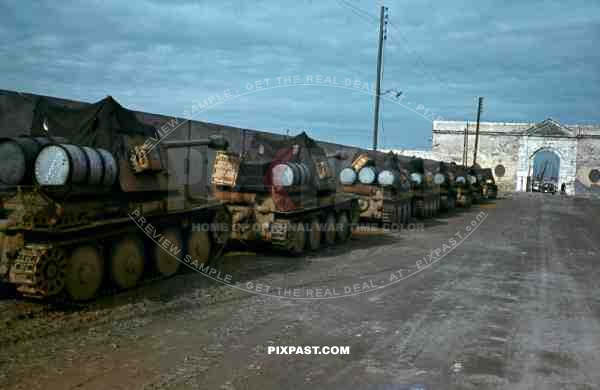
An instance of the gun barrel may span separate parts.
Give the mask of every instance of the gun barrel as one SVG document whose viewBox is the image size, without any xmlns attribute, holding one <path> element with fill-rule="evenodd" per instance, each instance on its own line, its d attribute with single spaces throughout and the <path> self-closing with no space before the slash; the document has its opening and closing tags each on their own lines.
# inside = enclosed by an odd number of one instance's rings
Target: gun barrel
<svg viewBox="0 0 600 390">
<path fill-rule="evenodd" d="M 343 152 L 338 151 L 338 152 L 333 153 L 325 155 L 328 159 L 331 158 L 342 160 L 348 159 L 348 154 Z"/>
<path fill-rule="evenodd" d="M 178 148 L 196 146 L 208 146 L 209 148 L 223 150 L 227 149 L 229 145 L 228 141 L 224 137 L 216 135 L 217 136 L 211 136 L 207 138 L 191 140 L 186 140 L 166 141 L 162 143 L 165 148 Z"/>
</svg>

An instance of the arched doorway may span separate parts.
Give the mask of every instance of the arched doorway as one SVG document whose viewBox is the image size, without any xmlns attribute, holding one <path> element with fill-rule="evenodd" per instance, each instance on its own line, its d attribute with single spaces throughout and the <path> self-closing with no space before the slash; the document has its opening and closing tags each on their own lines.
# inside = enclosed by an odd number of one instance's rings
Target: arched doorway
<svg viewBox="0 0 600 390">
<path fill-rule="evenodd" d="M 560 173 L 561 158 L 556 150 L 549 148 L 540 148 L 532 154 L 529 159 L 528 191 L 539 191 L 543 183 L 549 182 L 554 184 L 558 189 L 561 182 Z"/>
</svg>

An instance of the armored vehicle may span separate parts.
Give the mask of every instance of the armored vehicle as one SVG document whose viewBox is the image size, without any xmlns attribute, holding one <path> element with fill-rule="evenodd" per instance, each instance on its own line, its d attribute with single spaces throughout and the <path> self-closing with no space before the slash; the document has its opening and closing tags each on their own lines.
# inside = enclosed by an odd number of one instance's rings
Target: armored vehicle
<svg viewBox="0 0 600 390">
<path fill-rule="evenodd" d="M 438 214 L 440 207 L 440 185 L 434 183 L 434 172 L 432 169 L 432 160 L 427 161 L 423 159 L 415 157 L 408 157 L 398 156 L 399 168 L 409 172 L 409 178 L 411 185 L 411 189 L 414 194 L 413 203 L 413 215 L 422 218 L 429 218 Z"/>
<path fill-rule="evenodd" d="M 464 166 L 455 164 L 456 163 L 450 163 L 448 167 L 448 171 L 454 176 L 454 185 L 456 193 L 456 205 L 465 208 L 470 208 L 473 202 L 472 193 L 472 186 L 471 184 L 472 178 L 469 177 L 468 170 Z"/>
<path fill-rule="evenodd" d="M 493 174 L 491 168 L 482 168 L 477 171 L 478 175 L 478 181 L 481 176 L 482 190 L 482 194 L 483 198 L 491 200 L 496 199 L 498 192 L 498 188 L 495 182 Z"/>
<path fill-rule="evenodd" d="M 467 174 L 468 181 L 471 187 L 472 201 L 475 205 L 476 204 L 480 203 L 483 198 L 484 185 L 483 178 L 480 172 L 481 168 L 477 165 L 471 167 L 467 170 L 468 176 Z"/>
<path fill-rule="evenodd" d="M 102 288 L 128 289 L 137 285 L 144 276 L 172 276 L 182 267 L 181 259 L 206 263 L 220 253 L 228 239 L 229 228 L 206 231 L 191 229 L 192 225 L 211 222 L 227 225 L 230 221 L 227 211 L 217 200 L 192 195 L 187 184 L 173 183 L 174 176 L 164 145 L 149 142 L 156 134 L 154 128 L 138 121 L 134 113 L 125 109 L 110 97 L 97 103 L 78 109 L 65 108 L 41 99 L 37 105 L 31 128 L 26 136 L 0 140 L 0 156 L 2 160 L 0 204 L 0 281 L 14 285 L 24 295 L 34 297 L 65 296 L 68 300 L 89 300 Z M 221 148 L 226 146 L 224 139 L 214 138 L 170 146 L 175 147 L 199 145 Z"/>
<path fill-rule="evenodd" d="M 433 178 L 433 183 L 440 186 L 440 209 L 447 211 L 454 209 L 456 206 L 457 191 L 455 185 L 455 178 L 447 163 L 439 161 L 429 160 L 427 163 L 431 168 L 434 173 Z"/>
<path fill-rule="evenodd" d="M 257 134 L 249 150 L 241 154 L 219 150 L 216 157 L 211 180 L 215 197 L 224 202 L 232 217 L 232 239 L 241 242 L 264 242 L 295 255 L 302 253 L 305 249 L 316 250 L 323 244 L 331 245 L 337 242 L 345 242 L 350 238 L 353 224 L 357 222 L 360 214 L 357 195 L 336 192 L 336 177 L 328 162 L 328 157 L 320 146 L 303 132 L 302 134 L 282 140 L 266 134 Z"/>
<path fill-rule="evenodd" d="M 407 171 L 399 169 L 397 157 L 391 152 L 383 156 L 374 152 L 365 151 L 356 154 L 350 166 L 343 169 L 339 172 L 339 181 L 342 192 L 359 195 L 360 214 L 361 220 L 378 223 L 388 227 L 392 224 L 407 224 L 412 218 L 412 205 L 413 197 Z"/>
</svg>

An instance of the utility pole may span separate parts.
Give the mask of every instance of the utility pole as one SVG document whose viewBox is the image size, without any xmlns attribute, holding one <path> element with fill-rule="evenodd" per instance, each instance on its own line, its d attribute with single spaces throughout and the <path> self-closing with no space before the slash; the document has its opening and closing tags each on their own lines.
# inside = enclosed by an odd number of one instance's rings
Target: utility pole
<svg viewBox="0 0 600 390">
<path fill-rule="evenodd" d="M 374 110 L 373 138 L 373 150 L 377 150 L 378 142 L 378 130 L 379 112 L 379 108 L 381 88 L 381 71 L 382 61 L 383 47 L 383 43 L 385 39 L 384 30 L 386 29 L 387 21 L 385 20 L 388 16 L 384 14 L 388 7 L 381 6 L 380 13 L 379 39 L 378 52 L 377 67 L 376 90 Z"/>
<path fill-rule="evenodd" d="M 480 119 L 483 107 L 483 97 L 479 97 L 478 100 L 477 120 L 476 127 L 475 140 L 474 153 L 473 162 L 473 166 L 476 165 L 478 148 L 479 134 L 480 123 Z"/>
<path fill-rule="evenodd" d="M 464 143 L 463 147 L 462 166 L 466 166 L 468 162 L 468 145 L 469 127 L 469 123 L 467 120 L 466 126 L 464 132 Z"/>
</svg>

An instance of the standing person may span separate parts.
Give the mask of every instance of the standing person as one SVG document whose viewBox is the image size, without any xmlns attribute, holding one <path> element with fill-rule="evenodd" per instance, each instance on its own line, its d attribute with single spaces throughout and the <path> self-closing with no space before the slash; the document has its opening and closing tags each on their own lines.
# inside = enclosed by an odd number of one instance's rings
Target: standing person
<svg viewBox="0 0 600 390">
<path fill-rule="evenodd" d="M 565 194 L 566 192 L 566 183 L 563 182 L 561 185 L 561 194 Z"/>
</svg>

